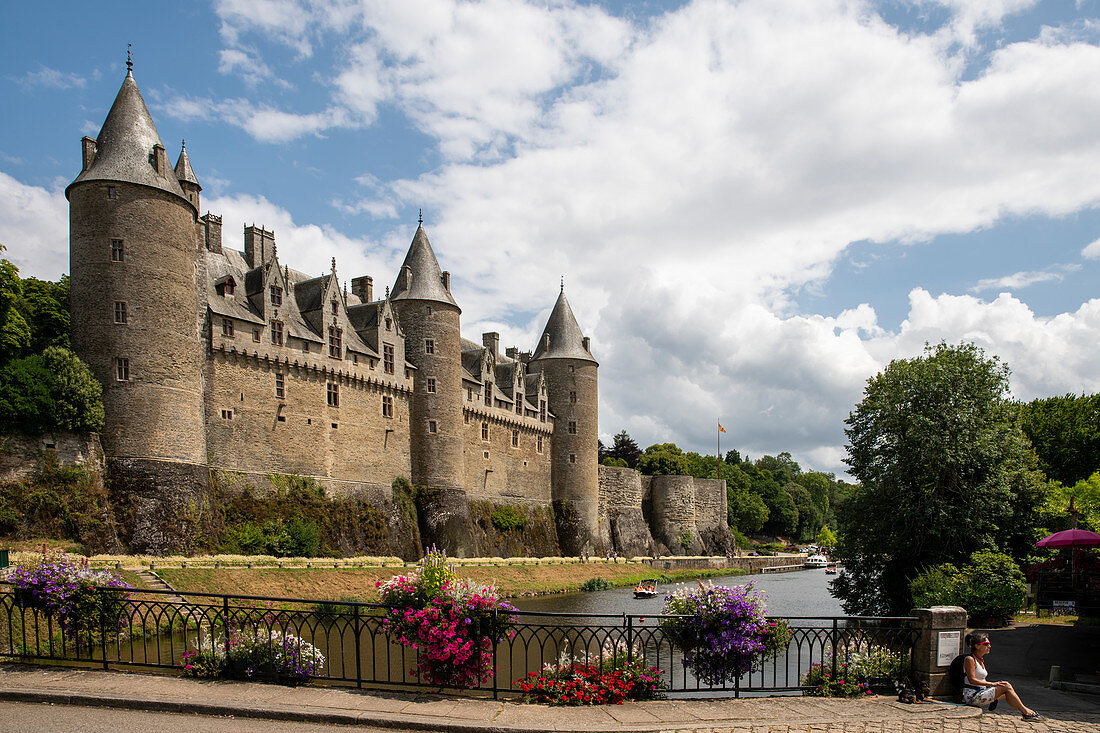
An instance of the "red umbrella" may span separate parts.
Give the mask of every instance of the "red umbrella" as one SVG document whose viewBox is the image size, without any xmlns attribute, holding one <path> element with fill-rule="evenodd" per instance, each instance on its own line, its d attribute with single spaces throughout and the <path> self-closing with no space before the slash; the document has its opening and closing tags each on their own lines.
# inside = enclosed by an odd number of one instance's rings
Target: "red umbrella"
<svg viewBox="0 0 1100 733">
<path fill-rule="evenodd" d="M 1048 547 L 1052 548 L 1067 547 L 1100 547 L 1100 534 L 1086 530 L 1072 529 L 1055 533 L 1037 542 L 1035 547 Z"/>
</svg>

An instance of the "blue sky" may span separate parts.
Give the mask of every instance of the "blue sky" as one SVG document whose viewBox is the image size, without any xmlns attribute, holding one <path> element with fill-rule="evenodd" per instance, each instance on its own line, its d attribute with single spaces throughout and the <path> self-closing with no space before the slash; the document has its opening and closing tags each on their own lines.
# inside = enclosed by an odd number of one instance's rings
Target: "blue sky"
<svg viewBox="0 0 1100 733">
<path fill-rule="evenodd" d="M 67 269 L 67 211 L 62 190 L 78 171 L 80 136 L 96 134 L 124 75 L 126 44 L 133 43 L 134 73 L 173 160 L 184 137 L 209 210 L 225 215 L 227 242 L 239 246 L 243 223 L 274 227 L 281 257 L 298 269 L 320 274 L 335 255 L 344 278 L 371 273 L 379 284 L 391 283 L 421 209 L 441 265 L 452 271 L 466 337 L 499 330 L 503 344 L 530 350 L 553 303 L 560 278 L 601 363 L 601 430 L 605 439 L 624 427 L 644 445 L 672 440 L 691 450 L 713 450 L 715 417 L 729 430 L 722 443 L 753 455 L 789 450 L 806 466 L 842 471 L 843 422 L 867 379 L 891 359 L 917 355 L 925 342 L 972 340 L 1013 367 L 1013 392 L 1022 398 L 1099 389 L 1100 264 L 1100 2 L 773 0 L 620 3 L 424 0 L 223 0 L 188 3 L 119 4 L 103 14 L 76 3 L 6 7 L 0 50 L 0 240 L 24 274 L 55 278 Z"/>
</svg>

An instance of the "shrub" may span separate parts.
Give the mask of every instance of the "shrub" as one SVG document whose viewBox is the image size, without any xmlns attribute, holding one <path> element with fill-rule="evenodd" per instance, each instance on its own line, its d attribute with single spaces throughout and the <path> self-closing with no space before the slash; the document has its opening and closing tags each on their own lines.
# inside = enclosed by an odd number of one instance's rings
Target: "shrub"
<svg viewBox="0 0 1100 733">
<path fill-rule="evenodd" d="M 678 542 L 682 548 L 686 551 L 690 549 L 692 541 L 692 535 L 690 531 L 684 531 L 679 538 Z"/>
<path fill-rule="evenodd" d="M 834 678 L 830 671 L 832 666 L 823 664 L 813 664 L 802 680 L 802 685 L 810 688 L 804 693 L 811 696 L 828 697 L 855 697 L 873 694 L 868 684 L 857 679 L 848 670 L 846 665 L 838 665 L 837 674 Z"/>
<path fill-rule="evenodd" d="M 738 529 L 734 527 L 730 527 L 731 531 L 733 535 L 736 547 L 742 549 L 752 549 L 753 545 L 752 541 Z"/>
<path fill-rule="evenodd" d="M 911 581 L 910 590 L 917 606 L 942 605 L 956 605 L 966 608 L 970 625 L 1005 625 L 1021 607 L 1026 590 L 1024 574 L 1009 556 L 987 550 L 979 550 L 971 555 L 970 564 L 960 569 L 948 564 L 938 565 L 925 571 Z"/>
<path fill-rule="evenodd" d="M 614 585 L 609 581 L 599 577 L 593 577 L 583 582 L 580 587 L 580 590 L 586 592 L 593 592 L 611 589 Z"/>
<path fill-rule="evenodd" d="M 646 700 L 656 697 L 660 688 L 659 677 L 663 670 L 645 665 L 644 651 L 639 645 L 630 650 L 622 640 L 615 642 L 607 641 L 594 661 L 586 655 L 582 657 L 570 657 L 566 652 L 555 662 L 547 663 L 541 670 L 515 682 L 523 692 L 525 702 L 564 705 L 622 704 L 626 700 Z"/>
<path fill-rule="evenodd" d="M 491 521 L 493 525 L 498 531 L 505 532 L 524 529 L 528 523 L 528 519 L 522 508 L 507 505 L 497 507 L 491 514 Z"/>
<path fill-rule="evenodd" d="M 680 589 L 666 597 L 664 613 L 678 615 L 659 622 L 664 632 L 683 652 L 683 664 L 706 684 L 720 684 L 734 680 L 758 667 L 769 650 L 764 643 L 770 627 L 764 616 L 764 598 L 751 583 L 745 586 L 725 587 L 707 584 L 694 591 Z"/>
<path fill-rule="evenodd" d="M 325 658 L 317 648 L 293 634 L 276 628 L 260 628 L 259 623 L 232 630 L 227 644 L 224 637 L 206 636 L 195 651 L 188 651 L 183 658 L 183 676 L 204 678 L 227 677 L 238 679 L 253 679 L 272 680 L 292 685 L 308 682 L 323 669 Z"/>
</svg>

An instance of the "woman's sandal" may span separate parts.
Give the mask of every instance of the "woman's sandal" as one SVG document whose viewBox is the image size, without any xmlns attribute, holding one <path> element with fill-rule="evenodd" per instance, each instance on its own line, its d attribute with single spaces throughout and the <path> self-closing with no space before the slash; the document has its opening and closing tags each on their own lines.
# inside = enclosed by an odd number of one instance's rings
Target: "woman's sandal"
<svg viewBox="0 0 1100 733">
<path fill-rule="evenodd" d="M 1034 711 L 1030 714 L 1025 714 L 1021 717 L 1025 720 L 1031 721 L 1034 720 L 1042 720 L 1043 716 L 1037 712 Z"/>
</svg>

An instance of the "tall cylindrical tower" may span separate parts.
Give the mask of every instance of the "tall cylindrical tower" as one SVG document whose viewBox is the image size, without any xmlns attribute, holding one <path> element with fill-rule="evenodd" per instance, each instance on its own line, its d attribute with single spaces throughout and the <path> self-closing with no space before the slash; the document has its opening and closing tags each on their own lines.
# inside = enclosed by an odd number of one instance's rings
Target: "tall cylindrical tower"
<svg viewBox="0 0 1100 733">
<path fill-rule="evenodd" d="M 422 225 L 417 229 L 390 296 L 405 338 L 405 358 L 416 368 L 410 413 L 413 483 L 429 489 L 425 496 L 436 498 L 420 508 L 427 516 L 428 539 L 454 554 L 467 555 L 474 553 L 472 527 L 463 479 L 464 475 L 460 309 L 449 292 L 449 275 L 441 270 Z"/>
<path fill-rule="evenodd" d="M 529 370 L 541 372 L 547 380 L 548 407 L 554 418 L 551 452 L 552 495 L 558 524 L 560 546 L 564 554 L 572 555 L 601 549 L 597 530 L 599 494 L 598 475 L 598 364 L 591 354 L 589 339 L 583 336 L 566 298 L 563 287 L 528 366 Z"/>
<path fill-rule="evenodd" d="M 70 203 L 70 268 L 73 347 L 103 385 L 105 424 L 102 437 L 107 455 L 118 458 L 155 459 L 201 463 L 206 460 L 202 397 L 202 350 L 198 330 L 196 208 L 181 187 L 133 77 L 129 70 L 96 140 L 83 138 L 82 172 L 65 191 Z"/>
</svg>

